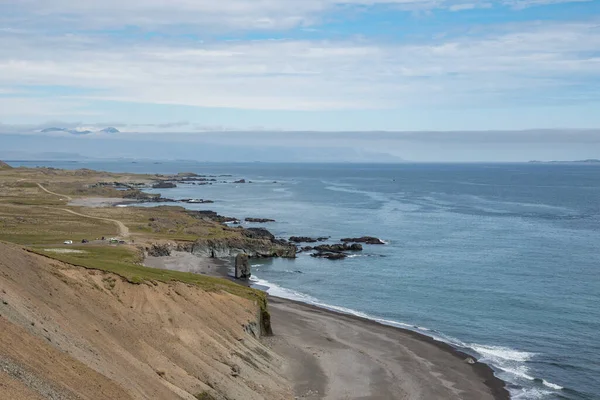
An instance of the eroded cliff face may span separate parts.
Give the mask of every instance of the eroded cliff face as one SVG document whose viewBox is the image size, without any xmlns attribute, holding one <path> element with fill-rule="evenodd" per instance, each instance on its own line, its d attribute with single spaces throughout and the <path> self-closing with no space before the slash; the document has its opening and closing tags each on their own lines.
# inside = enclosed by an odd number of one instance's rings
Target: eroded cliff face
<svg viewBox="0 0 600 400">
<path fill-rule="evenodd" d="M 26 252 L 15 246 L 0 243 L 0 362 L 0 398 L 22 399 L 47 398 L 50 394 L 57 399 L 194 399 L 201 394 L 216 399 L 293 399 L 288 383 L 280 375 L 282 360 L 257 339 L 262 316 L 260 306 L 253 301 L 222 292 L 205 292 L 196 286 L 179 283 L 150 283 L 134 285 L 113 274 L 71 266 Z"/>
<path fill-rule="evenodd" d="M 178 251 L 187 251 L 202 257 L 222 258 L 235 257 L 239 254 L 245 254 L 252 258 L 266 258 L 271 257 L 296 258 L 296 246 L 284 240 L 277 239 L 265 229 L 257 228 L 241 229 L 236 234 L 217 238 L 203 238 L 198 240 L 194 243 L 180 243 L 176 246 Z"/>
<path fill-rule="evenodd" d="M 234 238 L 228 238 L 226 239 L 202 239 L 197 241 L 193 246 L 191 252 L 199 256 L 218 258 L 230 257 L 234 257 L 241 253 L 246 254 L 252 258 L 264 258 L 273 257 L 296 258 L 296 250 L 295 246 L 282 245 L 266 240 L 258 240 Z"/>
</svg>

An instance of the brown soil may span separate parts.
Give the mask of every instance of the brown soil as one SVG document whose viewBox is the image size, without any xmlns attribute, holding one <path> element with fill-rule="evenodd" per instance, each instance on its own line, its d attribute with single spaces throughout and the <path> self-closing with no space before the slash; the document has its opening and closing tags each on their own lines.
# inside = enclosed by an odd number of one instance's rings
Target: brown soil
<svg viewBox="0 0 600 400">
<path fill-rule="evenodd" d="M 258 307 L 250 301 L 225 293 L 210 293 L 182 283 L 133 285 L 112 274 L 78 268 L 29 253 L 16 246 L 0 243 L 0 398 L 21 399 L 193 399 L 201 393 L 211 394 L 215 399 L 293 399 L 286 381 L 279 375 L 284 361 L 259 341 L 246 327 L 257 321 Z"/>
</svg>

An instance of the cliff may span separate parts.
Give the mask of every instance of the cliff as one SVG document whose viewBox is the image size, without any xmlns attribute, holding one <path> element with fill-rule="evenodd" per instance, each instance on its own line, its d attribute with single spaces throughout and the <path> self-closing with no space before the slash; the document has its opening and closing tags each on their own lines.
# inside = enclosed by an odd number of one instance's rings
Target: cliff
<svg viewBox="0 0 600 400">
<path fill-rule="evenodd" d="M 282 360 L 257 338 L 261 305 L 254 301 L 219 290 L 204 290 L 196 285 L 179 282 L 146 281 L 140 284 L 133 284 L 119 275 L 93 269 L 85 269 L 27 252 L 18 247 L 0 243 L 0 364 L 4 373 L 0 375 L 0 398 L 23 399 L 55 398 L 60 399 L 225 399 L 293 399 L 287 383 L 280 375 Z"/>
<path fill-rule="evenodd" d="M 199 256 L 217 258 L 234 257 L 241 253 L 246 254 L 252 258 L 260 258 L 275 257 L 292 258 L 296 258 L 296 248 L 293 246 L 278 244 L 268 240 L 260 239 L 252 239 L 241 237 L 228 237 L 220 239 L 199 239 L 194 243 L 189 251 Z"/>
<path fill-rule="evenodd" d="M 218 236 L 201 238 L 192 243 L 181 243 L 177 246 L 177 250 L 189 252 L 202 257 L 220 258 L 235 257 L 239 254 L 245 254 L 252 258 L 266 258 L 271 257 L 296 258 L 296 246 L 284 240 L 276 239 L 268 230 L 261 228 L 251 228 L 247 229 L 239 228 L 224 231 Z"/>
</svg>

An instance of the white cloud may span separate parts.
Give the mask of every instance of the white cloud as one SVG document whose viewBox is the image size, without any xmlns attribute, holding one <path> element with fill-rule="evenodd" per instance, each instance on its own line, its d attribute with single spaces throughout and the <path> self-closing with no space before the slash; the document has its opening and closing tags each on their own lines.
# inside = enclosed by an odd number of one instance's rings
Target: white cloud
<svg viewBox="0 0 600 400">
<path fill-rule="evenodd" d="M 455 11 L 489 7 L 492 3 L 520 8 L 550 4 L 592 0 L 497 0 L 493 1 L 475 0 L 467 3 L 463 0 L 255 0 L 229 0 L 223 1 L 203 0 L 15 0 L 4 0 L 0 5 L 0 19 L 8 29 L 19 29 L 27 26 L 36 28 L 50 26 L 64 29 L 84 27 L 94 29 L 136 26 L 149 28 L 170 27 L 200 32 L 238 30 L 276 30 L 312 25 L 321 20 L 324 15 L 342 12 L 349 7 L 385 6 L 408 10 L 450 9 Z M 2 14 L 3 7 L 7 12 Z"/>
<path fill-rule="evenodd" d="M 0 34 L 0 88 L 7 93 L 15 85 L 29 91 L 30 97 L 21 96 L 15 101 L 5 97 L 1 114 L 42 112 L 49 115 L 61 115 L 62 111 L 88 112 L 84 106 L 98 100 L 271 110 L 314 110 L 391 108 L 419 105 L 483 105 L 515 99 L 522 101 L 530 95 L 553 91 L 557 99 L 585 99 L 588 94 L 576 88 L 586 77 L 600 78 L 600 29 L 592 23 L 546 23 L 508 26 L 482 36 L 442 39 L 429 43 L 377 43 L 365 41 L 317 41 L 283 40 L 241 41 L 206 43 L 150 41 L 133 45 L 108 37 L 74 35 Z M 45 100 L 39 96 L 40 87 L 47 86 L 48 107 L 43 111 Z"/>
</svg>

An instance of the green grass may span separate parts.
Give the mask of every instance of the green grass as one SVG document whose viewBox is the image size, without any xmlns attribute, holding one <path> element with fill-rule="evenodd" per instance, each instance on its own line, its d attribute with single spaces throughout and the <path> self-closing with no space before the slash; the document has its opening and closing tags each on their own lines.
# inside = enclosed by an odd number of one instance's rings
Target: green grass
<svg viewBox="0 0 600 400">
<path fill-rule="evenodd" d="M 71 214 L 59 209 L 52 209 L 48 207 L 42 207 L 2 204 L 0 201 L 0 240 L 25 245 L 48 244 L 61 244 L 65 240 L 72 240 L 79 243 L 84 238 L 90 240 L 103 236 L 110 237 L 118 234 L 118 230 L 115 224 L 111 222 L 92 219 Z"/>
<path fill-rule="evenodd" d="M 75 250 L 80 250 L 84 253 L 72 253 L 62 254 L 48 251 L 43 247 L 30 247 L 28 251 L 80 267 L 110 272 L 122 277 L 132 284 L 139 284 L 155 282 L 180 282 L 195 285 L 208 292 L 218 292 L 222 291 L 257 302 L 261 309 L 263 328 L 266 333 L 270 333 L 270 316 L 267 310 L 267 300 L 264 292 L 234 283 L 225 279 L 190 273 L 151 268 L 138 264 L 142 258 L 141 254 L 138 250 L 128 246 L 109 246 L 84 245 L 63 247 Z"/>
</svg>

